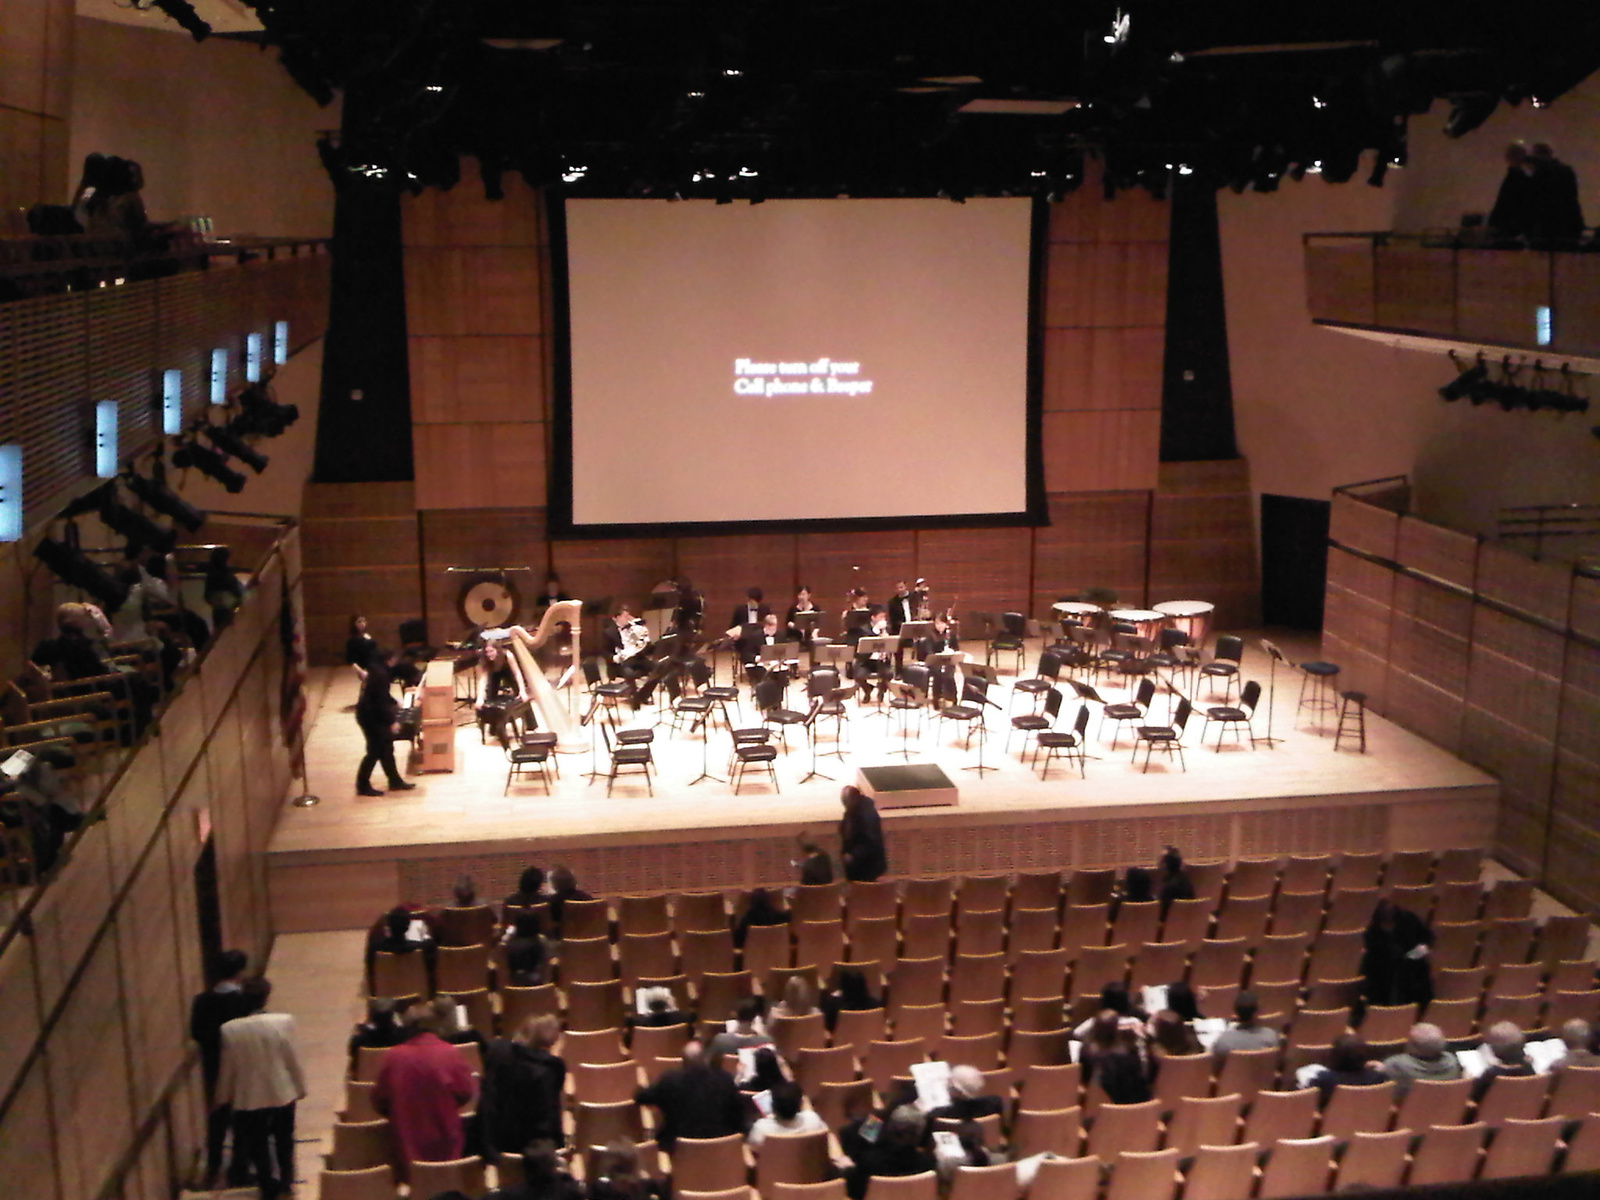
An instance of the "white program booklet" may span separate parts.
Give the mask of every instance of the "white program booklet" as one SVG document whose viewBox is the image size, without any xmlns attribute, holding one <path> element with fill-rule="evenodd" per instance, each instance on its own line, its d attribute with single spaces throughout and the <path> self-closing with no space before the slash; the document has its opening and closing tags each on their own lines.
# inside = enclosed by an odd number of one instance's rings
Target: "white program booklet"
<svg viewBox="0 0 1600 1200">
<path fill-rule="evenodd" d="M 915 1063 L 911 1064 L 911 1074 L 916 1087 L 918 1107 L 926 1112 L 947 1106 L 951 1103 L 948 1087 L 951 1066 L 943 1061 Z"/>
<path fill-rule="evenodd" d="M 650 1009 L 650 1004 L 657 999 L 664 999 L 670 1009 L 673 1005 L 673 996 L 671 991 L 668 987 L 651 986 L 637 988 L 635 994 L 635 1001 L 636 1013 L 641 1016 L 649 1015 Z"/>
</svg>

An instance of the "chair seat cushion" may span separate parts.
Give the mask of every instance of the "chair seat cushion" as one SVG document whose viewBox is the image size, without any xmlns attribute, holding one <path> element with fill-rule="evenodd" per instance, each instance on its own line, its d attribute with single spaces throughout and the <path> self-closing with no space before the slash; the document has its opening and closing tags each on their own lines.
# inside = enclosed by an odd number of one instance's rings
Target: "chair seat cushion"
<svg viewBox="0 0 1600 1200">
<path fill-rule="evenodd" d="M 803 723 L 806 719 L 806 715 L 793 710 L 775 709 L 767 713 L 766 720 L 771 723 L 782 724 L 794 724 Z"/>
<path fill-rule="evenodd" d="M 1032 678 L 1019 681 L 1013 685 L 1013 690 L 1028 693 L 1039 693 L 1047 691 L 1053 685 L 1051 681 L 1043 678 Z"/>
<path fill-rule="evenodd" d="M 1028 714 L 1012 718 L 1011 724 L 1014 729 L 1027 731 L 1032 730 L 1045 730 L 1049 728 L 1051 723 L 1049 719 L 1041 715 Z"/>
<path fill-rule="evenodd" d="M 1341 669 L 1338 665 L 1323 661 L 1312 661 L 1300 664 L 1302 670 L 1308 674 L 1316 676 L 1329 677 L 1339 674 Z"/>
<path fill-rule="evenodd" d="M 1130 703 L 1106 705 L 1103 711 L 1106 717 L 1115 720 L 1136 720 L 1144 717 L 1144 711 L 1137 706 Z"/>
<path fill-rule="evenodd" d="M 1241 721 L 1247 719 L 1247 714 L 1241 709 L 1229 706 L 1218 706 L 1207 709 L 1207 718 L 1216 721 Z"/>
<path fill-rule="evenodd" d="M 557 743 L 558 737 L 556 733 L 548 731 L 526 733 L 521 740 L 524 747 L 545 746 L 553 746 Z"/>
<path fill-rule="evenodd" d="M 964 705 L 953 705 L 940 710 L 940 716 L 951 719 L 965 721 L 978 719 L 981 715 L 981 711 L 976 707 Z"/>
<path fill-rule="evenodd" d="M 752 762 L 775 761 L 777 754 L 777 748 L 769 743 L 746 745 L 737 747 L 736 752 L 737 757 L 740 762 Z"/>
<path fill-rule="evenodd" d="M 1176 730 L 1171 727 L 1140 726 L 1137 731 L 1138 737 L 1150 740 L 1173 740 L 1179 736 Z"/>
<path fill-rule="evenodd" d="M 527 764 L 542 763 L 548 760 L 550 749 L 545 746 L 514 749 L 510 756 L 510 762 L 517 764 Z"/>
<path fill-rule="evenodd" d="M 1237 673 L 1238 665 L 1231 662 L 1213 662 L 1203 665 L 1200 669 L 1202 675 L 1231 675 Z"/>
<path fill-rule="evenodd" d="M 619 680 L 597 686 L 594 690 L 598 695 L 610 697 L 620 697 L 629 695 L 634 690 L 630 681 Z"/>
<path fill-rule="evenodd" d="M 758 728 L 743 728 L 733 730 L 733 739 L 735 744 L 757 742 L 765 742 L 771 735 L 771 731 L 763 727 Z"/>
<path fill-rule="evenodd" d="M 819 715 L 826 716 L 846 716 L 847 712 L 844 705 L 841 701 L 829 701 L 823 703 L 819 709 Z M 900 701 L 892 701 L 892 706 Z"/>
<path fill-rule="evenodd" d="M 685 697 L 680 699 L 675 706 L 676 710 L 682 712 L 706 712 L 710 710 L 715 702 L 712 697 L 705 695 Z"/>
<path fill-rule="evenodd" d="M 704 689 L 705 695 L 719 701 L 738 700 L 738 688 L 734 686 L 715 686 Z"/>
<path fill-rule="evenodd" d="M 1039 745 L 1048 748 L 1062 748 L 1071 747 L 1077 745 L 1077 739 L 1075 733 L 1054 731 L 1044 731 L 1039 734 L 1036 740 Z"/>
</svg>

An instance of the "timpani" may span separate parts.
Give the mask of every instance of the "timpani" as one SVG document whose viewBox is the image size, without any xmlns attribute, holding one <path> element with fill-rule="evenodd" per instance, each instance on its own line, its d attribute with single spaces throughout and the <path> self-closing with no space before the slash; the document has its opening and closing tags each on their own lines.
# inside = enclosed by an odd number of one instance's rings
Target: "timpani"
<svg viewBox="0 0 1600 1200">
<path fill-rule="evenodd" d="M 1104 618 L 1104 609 L 1099 605 L 1087 602 L 1069 601 L 1053 603 L 1052 608 L 1059 618 L 1065 620 L 1074 620 L 1087 627 L 1096 627 Z"/>
<path fill-rule="evenodd" d="M 1154 610 L 1126 609 L 1112 609 L 1108 615 L 1113 622 L 1133 625 L 1139 636 L 1154 642 L 1166 619 L 1165 613 Z"/>
<path fill-rule="evenodd" d="M 1181 630 L 1188 635 L 1190 645 L 1197 648 L 1203 647 L 1209 635 L 1214 613 L 1214 603 L 1195 600 L 1173 600 L 1153 605 L 1154 611 L 1164 614 L 1170 627 Z"/>
</svg>

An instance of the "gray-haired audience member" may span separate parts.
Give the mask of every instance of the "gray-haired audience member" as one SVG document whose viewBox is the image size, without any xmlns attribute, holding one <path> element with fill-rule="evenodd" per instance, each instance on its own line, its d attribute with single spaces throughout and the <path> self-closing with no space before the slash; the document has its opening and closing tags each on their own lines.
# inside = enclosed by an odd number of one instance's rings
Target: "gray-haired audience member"
<svg viewBox="0 0 1600 1200">
<path fill-rule="evenodd" d="M 1252 991 L 1246 990 L 1238 994 L 1234 1002 L 1235 1023 L 1218 1035 L 1213 1045 L 1213 1053 L 1222 1056 L 1236 1050 L 1268 1049 L 1277 1047 L 1281 1040 L 1278 1032 L 1270 1027 L 1259 1024 L 1256 1018 L 1259 1010 L 1259 1001 Z"/>
<path fill-rule="evenodd" d="M 1572 1019 L 1561 1025 L 1560 1036 L 1566 1048 L 1564 1055 L 1550 1066 L 1551 1073 L 1558 1072 L 1569 1066 L 1584 1067 L 1600 1067 L 1600 1054 L 1596 1054 L 1593 1048 L 1594 1040 L 1594 1031 L 1590 1023 L 1581 1019 Z"/>
<path fill-rule="evenodd" d="M 1488 1062 L 1483 1072 L 1474 1083 L 1473 1100 L 1481 1100 L 1495 1079 L 1502 1076 L 1526 1076 L 1535 1074 L 1535 1069 L 1526 1057 L 1524 1035 L 1513 1022 L 1503 1021 L 1491 1025 L 1484 1038 L 1484 1044 L 1490 1053 Z"/>
<path fill-rule="evenodd" d="M 1396 1096 L 1404 1095 L 1414 1080 L 1451 1081 L 1462 1078 L 1463 1069 L 1455 1054 L 1448 1049 L 1446 1037 L 1438 1026 L 1430 1023 L 1416 1023 L 1409 1031 L 1405 1050 L 1383 1060 L 1381 1067 L 1385 1075 L 1396 1083 Z"/>
</svg>

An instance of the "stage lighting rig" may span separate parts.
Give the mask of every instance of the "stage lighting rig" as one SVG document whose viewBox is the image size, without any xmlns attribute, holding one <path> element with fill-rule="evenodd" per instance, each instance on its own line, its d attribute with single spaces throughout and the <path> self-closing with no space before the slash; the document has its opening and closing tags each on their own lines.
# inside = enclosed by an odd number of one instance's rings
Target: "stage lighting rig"
<svg viewBox="0 0 1600 1200">
<path fill-rule="evenodd" d="M 277 437 L 298 419 L 299 411 L 297 405 L 277 403 L 269 384 L 272 375 L 266 374 L 260 383 L 248 385 L 236 396 L 240 411 L 229 424 L 229 430 L 237 436 L 257 434 L 269 437 Z"/>
<path fill-rule="evenodd" d="M 176 533 L 171 529 L 157 525 L 147 517 L 119 502 L 114 482 L 103 491 L 102 503 L 98 511 L 99 519 L 109 528 L 133 543 L 163 554 L 172 552 L 177 540 Z"/>
<path fill-rule="evenodd" d="M 173 464 L 181 469 L 193 468 L 219 483 L 231 494 L 236 494 L 244 488 L 246 479 L 242 474 L 232 469 L 225 458 L 215 451 L 205 447 L 196 442 L 189 441 L 173 452 Z"/>
<path fill-rule="evenodd" d="M 203 428 L 204 434 L 219 451 L 236 459 L 249 466 L 257 476 L 264 471 L 269 461 L 267 456 L 257 451 L 242 439 L 231 425 L 223 427 L 208 425 Z"/>
<path fill-rule="evenodd" d="M 130 467 L 121 478 L 130 491 L 147 507 L 170 518 L 189 532 L 196 532 L 204 524 L 208 514 L 188 503 L 166 486 L 164 480 L 158 477 L 146 478 L 135 473 Z"/>
<path fill-rule="evenodd" d="M 1473 366 L 1462 372 L 1453 380 L 1438 389 L 1439 396 L 1447 402 L 1454 402 L 1472 394 L 1473 390 L 1488 379 L 1488 368 L 1481 358 Z M 1456 361 L 1453 351 L 1451 355 L 1452 362 Z"/>
<path fill-rule="evenodd" d="M 92 596 L 110 611 L 120 608 L 127 599 L 128 590 L 109 573 L 83 555 L 78 549 L 64 541 L 45 538 L 35 548 L 35 556 L 63 582 Z"/>
</svg>

